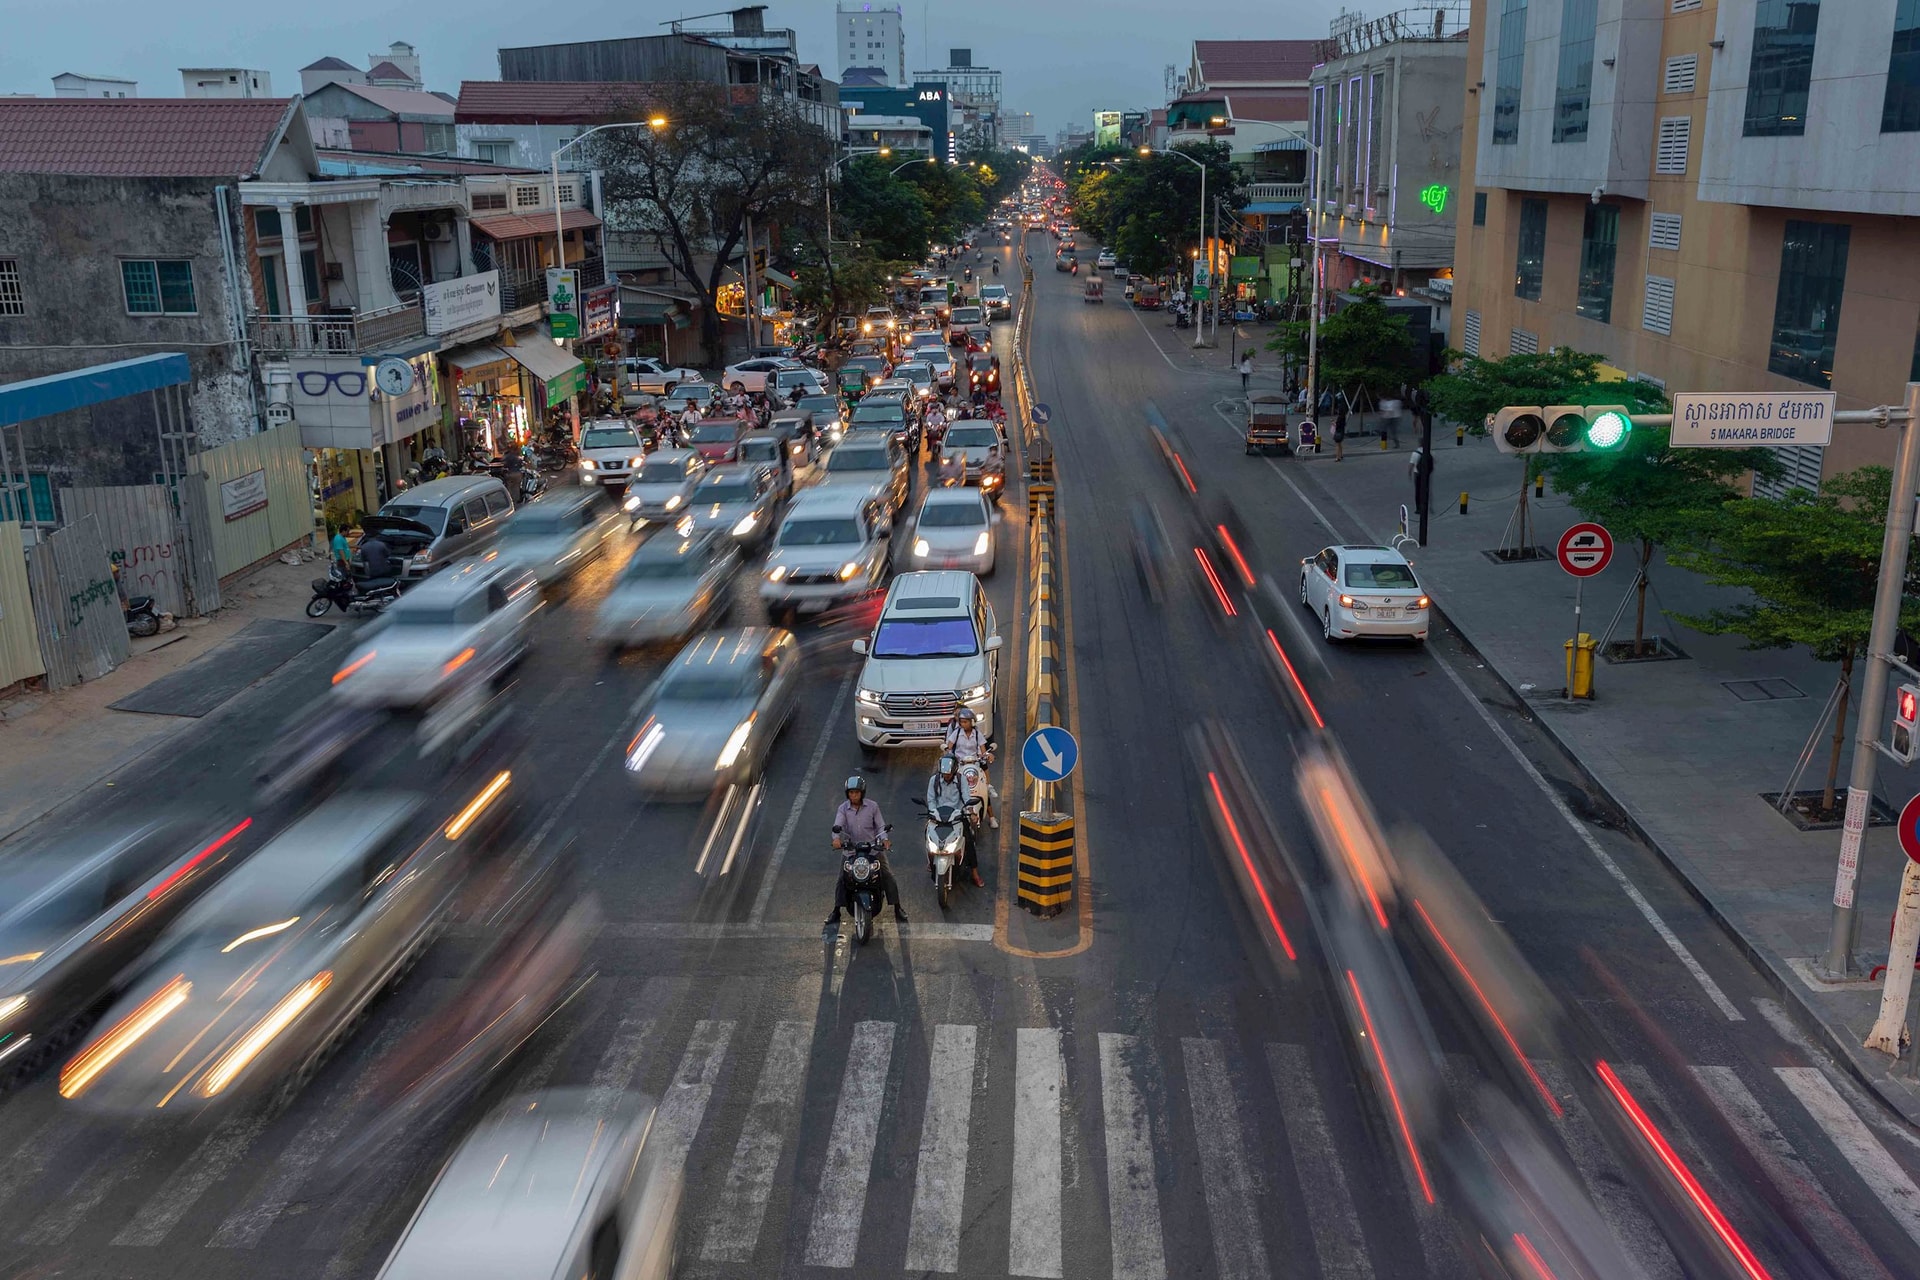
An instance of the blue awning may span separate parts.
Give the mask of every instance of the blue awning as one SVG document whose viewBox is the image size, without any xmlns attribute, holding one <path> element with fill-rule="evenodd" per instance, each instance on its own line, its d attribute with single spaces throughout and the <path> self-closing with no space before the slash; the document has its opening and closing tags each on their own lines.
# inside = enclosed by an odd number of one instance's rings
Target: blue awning
<svg viewBox="0 0 1920 1280">
<path fill-rule="evenodd" d="M 1253 202 L 1241 207 L 1240 212 L 1265 215 L 1281 215 L 1291 213 L 1301 207 L 1301 202 Z"/>
<path fill-rule="evenodd" d="M 0 385 L 0 428 L 70 410 L 115 400 L 164 387 L 191 383 L 191 372 L 187 356 L 179 353 L 161 353 L 28 380 Z"/>
<path fill-rule="evenodd" d="M 1308 145 L 1303 138 L 1289 136 L 1285 138 L 1264 142 L 1256 145 L 1252 150 L 1256 153 L 1296 152 L 1309 150 Z"/>
</svg>

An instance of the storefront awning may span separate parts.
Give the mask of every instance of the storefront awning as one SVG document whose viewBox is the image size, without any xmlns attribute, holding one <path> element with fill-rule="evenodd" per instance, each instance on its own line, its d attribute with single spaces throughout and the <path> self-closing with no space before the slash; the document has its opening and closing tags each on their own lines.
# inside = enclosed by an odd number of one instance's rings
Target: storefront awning
<svg viewBox="0 0 1920 1280">
<path fill-rule="evenodd" d="M 1239 212 L 1271 216 L 1289 214 L 1300 208 L 1301 202 L 1270 202 L 1265 201 L 1250 203 L 1241 207 Z"/>
<path fill-rule="evenodd" d="M 1289 136 L 1289 137 L 1263 142 L 1254 146 L 1253 151 L 1258 154 L 1305 151 L 1309 149 L 1306 140 L 1302 138 Z"/>
<path fill-rule="evenodd" d="M 762 278 L 775 286 L 791 291 L 798 287 L 798 282 L 792 277 L 773 268 L 764 268 L 761 273 Z"/>
<path fill-rule="evenodd" d="M 519 215 L 507 214 L 488 217 L 475 217 L 470 219 L 472 228 L 485 234 L 495 240 L 505 240 L 554 233 L 555 221 L 551 213 L 542 215 Z M 601 219 L 589 211 L 582 209 L 569 209 L 562 212 L 561 223 L 566 230 L 601 226 Z"/>
<path fill-rule="evenodd" d="M 515 336 L 522 340 L 505 351 L 507 355 L 544 383 L 549 404 L 565 399 L 584 389 L 585 383 L 584 367 L 581 361 L 532 329 L 523 334 L 516 332 Z"/>
<path fill-rule="evenodd" d="M 508 354 L 498 346 L 490 344 L 475 344 L 451 349 L 441 354 L 442 361 L 458 369 L 473 369 L 509 360 Z"/>
</svg>

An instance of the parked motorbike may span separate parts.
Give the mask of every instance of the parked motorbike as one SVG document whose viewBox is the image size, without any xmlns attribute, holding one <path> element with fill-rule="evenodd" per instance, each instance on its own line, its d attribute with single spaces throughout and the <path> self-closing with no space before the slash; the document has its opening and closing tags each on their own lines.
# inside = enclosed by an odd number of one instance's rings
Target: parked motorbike
<svg viewBox="0 0 1920 1280">
<path fill-rule="evenodd" d="M 883 863 L 881 846 L 871 842 L 859 842 L 843 850 L 842 873 L 853 915 L 853 936 L 856 947 L 868 941 L 884 901 L 882 881 Z M 836 825 L 833 829 L 836 835 L 842 830 Z"/>
<path fill-rule="evenodd" d="M 518 503 L 524 503 L 534 500 L 546 492 L 548 481 L 536 471 L 524 471 L 520 483 Z"/>
<path fill-rule="evenodd" d="M 317 618 L 326 614 L 330 608 L 337 608 L 344 613 L 379 613 L 399 597 L 399 582 L 394 578 L 369 581 L 355 578 L 336 562 L 329 565 L 327 577 L 311 580 L 313 596 L 305 607 L 306 616 Z"/>
<path fill-rule="evenodd" d="M 122 605 L 123 619 L 130 636 L 144 638 L 155 634 L 161 629 L 162 619 L 151 596 L 134 596 L 128 598 Z"/>
</svg>

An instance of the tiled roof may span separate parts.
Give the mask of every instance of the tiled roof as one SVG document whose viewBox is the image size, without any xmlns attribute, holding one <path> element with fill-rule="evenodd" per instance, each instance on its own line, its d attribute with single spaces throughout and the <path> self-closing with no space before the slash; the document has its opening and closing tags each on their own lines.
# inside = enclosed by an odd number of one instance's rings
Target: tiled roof
<svg viewBox="0 0 1920 1280">
<path fill-rule="evenodd" d="M 454 106 L 438 95 L 421 91 L 360 84 L 337 84 L 331 87 L 361 98 L 397 115 L 426 116 L 449 121 L 454 118 Z"/>
<path fill-rule="evenodd" d="M 1287 81 L 1304 81 L 1318 60 L 1316 51 L 1320 42 L 1311 40 L 1254 40 L 1220 41 L 1200 40 L 1193 44 L 1204 82 L 1210 86 Z"/>
<path fill-rule="evenodd" d="M 543 214 L 515 215 L 511 214 L 471 218 L 471 227 L 496 240 L 506 240 L 550 233 L 555 230 L 555 220 L 549 211 Z M 601 225 L 601 219 L 589 211 L 581 209 L 563 210 L 561 222 L 569 230 Z"/>
<path fill-rule="evenodd" d="M 463 81 L 455 110 L 455 122 L 488 124 L 597 123 L 610 119 L 619 103 L 645 98 L 645 85 L 583 82 Z"/>
<path fill-rule="evenodd" d="M 383 61 L 376 64 L 367 71 L 368 80 L 399 80 L 411 83 L 412 79 L 406 72 L 389 61 Z"/>
<path fill-rule="evenodd" d="M 190 100 L 186 99 L 0 99 L 0 172 L 116 176 L 241 178 L 255 173 L 277 139 L 290 108 L 289 99 Z"/>
<path fill-rule="evenodd" d="M 358 70 L 354 65 L 335 56 L 326 56 L 305 67 L 301 68 L 302 71 L 323 70 Z"/>
<path fill-rule="evenodd" d="M 1310 91 L 1305 89 L 1295 90 L 1236 90 L 1226 95 L 1230 116 L 1245 119 L 1282 122 L 1303 121 L 1308 119 Z M 1267 136 L 1263 130 L 1260 137 Z"/>
</svg>

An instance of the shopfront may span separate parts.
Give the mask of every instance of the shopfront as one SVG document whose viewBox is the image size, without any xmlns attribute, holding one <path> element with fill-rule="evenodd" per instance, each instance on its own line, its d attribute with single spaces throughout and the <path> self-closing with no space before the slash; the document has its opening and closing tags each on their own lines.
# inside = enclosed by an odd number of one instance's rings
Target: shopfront
<svg viewBox="0 0 1920 1280">
<path fill-rule="evenodd" d="M 374 509 L 393 495 L 406 470 L 431 444 L 446 447 L 442 423 L 441 378 L 438 359 L 430 352 L 405 354 L 305 357 L 290 360 L 287 400 L 310 458 L 316 489 L 331 518 Z"/>
<path fill-rule="evenodd" d="M 476 344 L 452 349 L 442 356 L 449 369 L 455 429 L 461 455 L 496 456 L 526 444 L 537 435 L 550 414 L 587 387 L 583 362 L 560 348 L 536 328 L 528 327 L 503 336 L 501 344 Z"/>
</svg>

